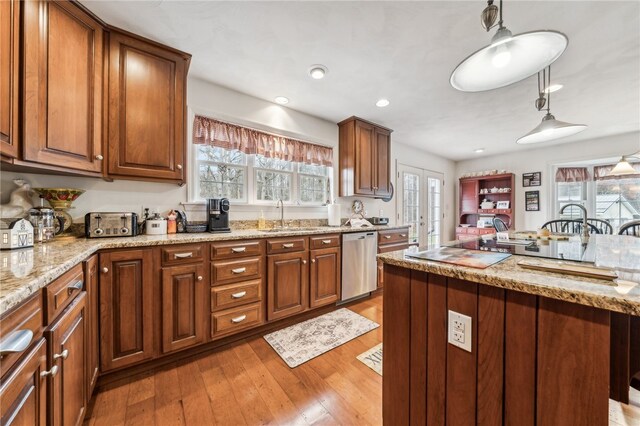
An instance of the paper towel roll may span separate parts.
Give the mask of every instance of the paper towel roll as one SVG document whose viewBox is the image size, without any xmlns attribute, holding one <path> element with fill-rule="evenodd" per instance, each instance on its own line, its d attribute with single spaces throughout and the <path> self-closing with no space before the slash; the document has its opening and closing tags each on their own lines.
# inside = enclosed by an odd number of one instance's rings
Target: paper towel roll
<svg viewBox="0 0 640 426">
<path fill-rule="evenodd" d="M 331 226 L 340 226 L 341 224 L 341 213 L 340 204 L 329 204 L 327 205 L 328 209 L 328 225 Z"/>
</svg>

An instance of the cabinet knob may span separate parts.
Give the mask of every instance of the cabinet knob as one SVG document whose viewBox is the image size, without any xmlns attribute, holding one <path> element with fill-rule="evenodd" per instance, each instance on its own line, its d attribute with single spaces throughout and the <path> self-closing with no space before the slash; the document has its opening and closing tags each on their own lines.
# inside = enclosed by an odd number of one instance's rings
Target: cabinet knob
<svg viewBox="0 0 640 426">
<path fill-rule="evenodd" d="M 314 263 L 316 262 L 316 259 L 312 259 L 311 262 Z"/>
<path fill-rule="evenodd" d="M 103 155 L 99 154 L 95 156 L 96 161 L 97 160 L 101 160 L 100 161 L 104 159 Z"/>
<path fill-rule="evenodd" d="M 52 369 L 47 371 L 43 371 L 40 373 L 40 377 L 44 377 L 43 378 L 47 376 L 55 377 L 57 374 L 59 370 L 59 366 L 55 365 L 51 368 Z"/>
<path fill-rule="evenodd" d="M 307 261 L 306 260 L 302 260 L 302 261 L 303 264 L 307 264 Z"/>
<path fill-rule="evenodd" d="M 181 164 L 177 164 L 176 167 L 178 170 L 182 170 L 183 166 Z"/>
<path fill-rule="evenodd" d="M 69 351 L 70 350 L 66 349 L 61 352 L 63 353 L 58 354 L 54 354 L 53 357 L 54 360 L 61 358 L 64 360 L 68 359 Z"/>
<path fill-rule="evenodd" d="M 102 270 L 103 273 L 108 273 L 109 271 L 110 270 L 106 267 L 103 267 Z"/>
<path fill-rule="evenodd" d="M 197 280 L 200 281 L 204 280 L 203 279 L 203 277 L 201 276 L 197 276 Z"/>
</svg>

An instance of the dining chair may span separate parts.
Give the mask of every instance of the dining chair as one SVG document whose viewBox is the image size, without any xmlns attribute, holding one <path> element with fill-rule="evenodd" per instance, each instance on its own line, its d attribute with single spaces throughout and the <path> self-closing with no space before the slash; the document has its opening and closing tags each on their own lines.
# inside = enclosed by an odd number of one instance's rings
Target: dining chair
<svg viewBox="0 0 640 426">
<path fill-rule="evenodd" d="M 557 219 L 546 222 L 541 228 L 550 230 L 550 232 L 557 233 L 580 234 L 582 230 L 582 221 L 576 220 L 561 219 Z M 590 234 L 599 234 L 600 232 L 597 227 L 588 223 L 589 229 Z"/>
<path fill-rule="evenodd" d="M 596 227 L 599 231 L 600 234 L 608 234 L 610 235 L 614 233 L 613 228 L 613 226 L 606 220 L 594 218 L 587 218 L 587 222 L 591 225 Z"/>
<path fill-rule="evenodd" d="M 506 223 L 501 219 L 497 217 L 494 217 L 492 221 L 495 228 L 497 232 L 507 232 L 509 228 L 508 227 Z"/>
<path fill-rule="evenodd" d="M 640 237 L 640 220 L 634 220 L 636 221 L 631 221 L 624 224 L 620 227 L 618 234 L 621 235 L 629 235 L 633 236 Z"/>
</svg>

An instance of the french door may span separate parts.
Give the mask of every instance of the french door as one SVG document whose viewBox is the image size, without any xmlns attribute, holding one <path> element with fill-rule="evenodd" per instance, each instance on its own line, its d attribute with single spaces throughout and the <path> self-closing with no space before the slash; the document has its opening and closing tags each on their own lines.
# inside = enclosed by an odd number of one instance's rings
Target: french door
<svg viewBox="0 0 640 426">
<path fill-rule="evenodd" d="M 422 247 L 433 248 L 438 247 L 441 242 L 443 213 L 442 212 L 442 200 L 443 174 L 402 164 L 398 164 L 397 183 L 398 193 L 397 202 L 398 222 L 410 226 L 409 237 L 411 243 L 417 243 Z"/>
</svg>

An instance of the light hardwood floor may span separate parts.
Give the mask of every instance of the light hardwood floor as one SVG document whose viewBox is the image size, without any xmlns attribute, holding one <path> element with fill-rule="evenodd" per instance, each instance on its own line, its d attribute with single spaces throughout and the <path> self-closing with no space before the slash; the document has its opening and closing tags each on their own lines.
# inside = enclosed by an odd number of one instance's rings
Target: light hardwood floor
<svg viewBox="0 0 640 426">
<path fill-rule="evenodd" d="M 382 378 L 355 358 L 382 341 L 382 326 L 294 369 L 290 369 L 261 337 L 250 338 L 219 349 L 212 353 L 198 355 L 162 368 L 115 382 L 97 390 L 89 406 L 84 425 L 224 425 L 291 424 L 300 425 L 311 424 L 382 425 Z M 349 306 L 354 311 L 382 325 L 382 295 L 378 295 Z"/>
</svg>

